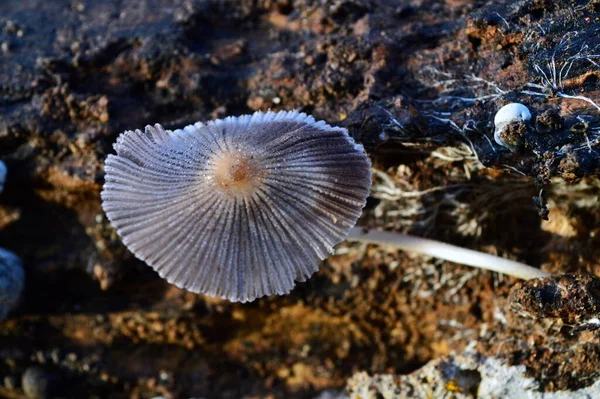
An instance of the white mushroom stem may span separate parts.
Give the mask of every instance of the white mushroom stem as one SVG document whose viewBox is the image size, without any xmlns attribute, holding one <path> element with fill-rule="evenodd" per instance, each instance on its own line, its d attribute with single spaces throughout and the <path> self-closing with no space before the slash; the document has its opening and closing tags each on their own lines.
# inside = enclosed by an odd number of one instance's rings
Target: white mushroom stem
<svg viewBox="0 0 600 399">
<path fill-rule="evenodd" d="M 550 274 L 522 263 L 496 256 L 452 245 L 429 239 L 393 232 L 379 231 L 373 230 L 367 231 L 358 227 L 354 227 L 350 231 L 346 239 L 350 241 L 356 241 L 374 244 L 387 245 L 400 249 L 414 252 L 466 265 L 497 272 L 523 279 L 527 279 L 548 277 Z"/>
</svg>

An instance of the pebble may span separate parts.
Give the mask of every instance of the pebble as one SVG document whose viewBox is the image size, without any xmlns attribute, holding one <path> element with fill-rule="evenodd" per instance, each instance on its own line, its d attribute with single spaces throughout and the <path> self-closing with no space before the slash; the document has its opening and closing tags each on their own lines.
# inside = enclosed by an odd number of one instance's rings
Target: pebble
<svg viewBox="0 0 600 399">
<path fill-rule="evenodd" d="M 10 375 L 6 376 L 5 376 L 3 380 L 4 387 L 9 390 L 13 390 L 16 389 L 17 385 L 17 382 L 14 376 Z"/>
<path fill-rule="evenodd" d="M 11 311 L 18 305 L 24 285 L 24 272 L 21 261 L 17 255 L 10 251 L 0 248 L 0 321 L 4 320 L 10 311 Z"/>
<path fill-rule="evenodd" d="M 50 380 L 48 374 L 44 370 L 39 367 L 32 366 L 32 367 L 27 368 L 22 377 L 22 388 L 27 398 L 32 399 L 42 399 L 47 397 Z"/>
</svg>

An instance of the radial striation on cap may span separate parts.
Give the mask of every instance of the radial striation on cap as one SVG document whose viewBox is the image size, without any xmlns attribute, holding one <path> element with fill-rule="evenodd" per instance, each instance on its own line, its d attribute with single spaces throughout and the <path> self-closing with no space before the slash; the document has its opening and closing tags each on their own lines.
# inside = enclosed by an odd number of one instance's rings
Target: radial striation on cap
<svg viewBox="0 0 600 399">
<path fill-rule="evenodd" d="M 244 302 L 268 295 L 289 293 L 297 281 L 306 281 L 318 268 L 319 264 L 348 233 L 362 212 L 371 186 L 370 163 L 361 145 L 355 143 L 345 129 L 332 127 L 295 110 L 247 115 L 191 125 L 171 132 L 158 125 L 146 127 L 145 131 L 126 131 L 120 135 L 115 145 L 116 155 L 109 155 L 105 163 L 106 178 L 102 193 L 103 209 L 125 244 L 138 258 L 146 262 L 170 283 L 193 292 Z"/>
</svg>

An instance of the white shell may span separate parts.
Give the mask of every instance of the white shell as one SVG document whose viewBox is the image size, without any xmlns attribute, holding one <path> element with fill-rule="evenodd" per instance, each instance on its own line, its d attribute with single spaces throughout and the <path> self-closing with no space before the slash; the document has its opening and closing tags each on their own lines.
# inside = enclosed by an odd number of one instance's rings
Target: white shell
<svg viewBox="0 0 600 399">
<path fill-rule="evenodd" d="M 7 173 L 7 168 L 4 162 L 0 161 L 0 193 L 3 191 Z"/>
<path fill-rule="evenodd" d="M 302 113 L 281 111 L 247 115 L 191 125 L 174 131 L 165 131 L 160 125 L 148 126 L 145 131 L 125 131 L 114 144 L 117 155 L 109 155 L 105 163 L 106 179 L 102 194 L 103 207 L 109 219 L 128 248 L 169 282 L 190 291 L 245 302 L 267 295 L 288 293 L 295 285 L 294 281 L 304 281 L 318 269 L 318 265 L 347 234 L 362 212 L 371 184 L 370 163 L 361 145 L 355 143 L 344 128 L 331 127 Z M 232 175 L 231 159 L 252 162 L 251 167 L 240 168 L 244 186 L 232 188 L 222 183 L 223 173 Z"/>
<path fill-rule="evenodd" d="M 501 108 L 496 114 L 494 118 L 494 123 L 495 127 L 494 134 L 494 138 L 497 143 L 502 146 L 509 147 L 506 143 L 503 142 L 499 135 L 506 125 L 514 121 L 529 121 L 532 116 L 528 108 L 524 105 L 520 103 L 509 103 Z"/>
<path fill-rule="evenodd" d="M 10 311 L 14 309 L 18 305 L 24 284 L 24 272 L 20 258 L 17 255 L 10 251 L 0 248 L 0 321 L 4 320 Z"/>
</svg>

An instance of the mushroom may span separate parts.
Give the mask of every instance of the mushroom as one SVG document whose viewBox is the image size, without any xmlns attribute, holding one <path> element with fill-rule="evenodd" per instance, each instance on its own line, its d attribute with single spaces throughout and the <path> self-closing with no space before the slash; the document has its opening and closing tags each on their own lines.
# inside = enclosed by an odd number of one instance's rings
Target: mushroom
<svg viewBox="0 0 600 399">
<path fill-rule="evenodd" d="M 498 271 L 522 278 L 544 277 L 546 273 L 518 262 L 431 240 L 389 232 L 364 231 L 354 226 L 365 205 L 371 185 L 370 162 L 361 145 L 355 143 L 344 128 L 333 127 L 297 111 L 268 111 L 192 125 L 173 131 L 165 130 L 161 125 L 147 126 L 145 131 L 126 131 L 120 135 L 115 145 L 116 155 L 109 155 L 105 164 L 106 177 L 102 193 L 102 206 L 124 243 L 134 255 L 148 264 L 170 283 L 193 292 L 244 302 L 268 295 L 289 293 L 297 281 L 304 281 L 314 273 L 336 244 L 346 239 L 390 245 L 477 267 Z"/>
<path fill-rule="evenodd" d="M 304 281 L 318 269 L 319 264 L 348 233 L 360 215 L 368 197 L 371 183 L 370 162 L 362 146 L 354 142 L 345 129 L 330 126 L 303 113 L 280 111 L 247 115 L 191 125 L 171 132 L 158 125 L 146 127 L 145 131 L 127 131 L 120 135 L 115 145 L 116 155 L 109 155 L 105 164 L 106 178 L 101 196 L 103 209 L 125 244 L 134 255 L 148 264 L 170 283 L 193 292 L 244 302 L 268 295 L 289 293 L 297 281 Z"/>
</svg>

